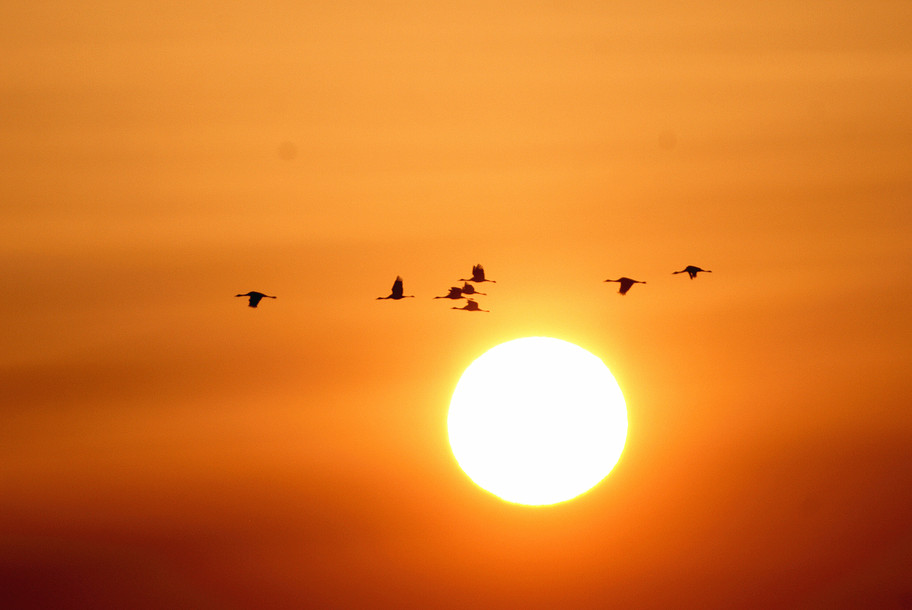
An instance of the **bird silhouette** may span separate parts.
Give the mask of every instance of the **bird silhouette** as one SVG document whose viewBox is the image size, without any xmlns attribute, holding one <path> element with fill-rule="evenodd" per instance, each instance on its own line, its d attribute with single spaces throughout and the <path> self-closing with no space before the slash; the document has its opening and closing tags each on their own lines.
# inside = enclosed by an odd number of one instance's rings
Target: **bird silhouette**
<svg viewBox="0 0 912 610">
<path fill-rule="evenodd" d="M 463 310 L 470 311 L 474 311 L 489 312 L 489 310 L 485 310 L 480 308 L 477 302 L 472 299 L 467 299 L 466 305 L 462 307 L 452 307 L 451 309 Z"/>
<path fill-rule="evenodd" d="M 415 295 L 404 295 L 403 286 L 403 281 L 401 277 L 397 276 L 392 287 L 391 295 L 384 297 L 377 297 L 378 300 L 386 299 L 390 299 L 399 300 L 403 298 L 413 298 Z"/>
<path fill-rule="evenodd" d="M 640 281 L 636 280 L 626 277 L 621 277 L 617 279 L 606 279 L 605 282 L 616 282 L 620 283 L 619 291 L 618 291 L 620 295 L 625 295 L 633 285 L 637 283 L 641 283 L 646 284 L 646 281 Z"/>
<path fill-rule="evenodd" d="M 477 291 L 474 285 L 469 283 L 465 282 L 462 288 L 460 289 L 462 294 L 478 294 L 483 296 L 487 296 L 486 293 L 481 293 Z"/>
<path fill-rule="evenodd" d="M 238 294 L 234 296 L 239 297 L 249 297 L 248 306 L 254 308 L 256 308 L 261 300 L 264 298 L 270 298 L 275 299 L 278 297 L 267 295 L 263 293 L 255 291 L 251 291 L 245 294 Z"/>
<path fill-rule="evenodd" d="M 459 282 L 460 281 L 481 283 L 482 282 L 489 282 L 496 283 L 496 281 L 487 279 L 485 277 L 484 267 L 480 264 L 475 264 L 472 269 L 472 278 L 460 278 Z"/>
<path fill-rule="evenodd" d="M 705 270 L 701 268 L 691 265 L 689 265 L 683 269 L 679 271 L 672 272 L 672 274 L 687 273 L 691 280 L 695 278 L 699 272 L 711 272 L 711 270 Z"/>
<path fill-rule="evenodd" d="M 448 294 L 441 296 L 436 296 L 432 298 L 439 299 L 443 298 L 448 299 L 458 299 L 463 298 L 463 294 L 464 290 L 457 286 L 453 286 L 455 287 L 450 287 Z"/>
</svg>

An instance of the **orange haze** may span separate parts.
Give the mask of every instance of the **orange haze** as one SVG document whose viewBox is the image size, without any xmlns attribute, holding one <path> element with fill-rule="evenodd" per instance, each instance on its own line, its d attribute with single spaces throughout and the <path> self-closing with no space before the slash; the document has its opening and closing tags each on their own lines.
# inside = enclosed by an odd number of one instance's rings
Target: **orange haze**
<svg viewBox="0 0 912 610">
<path fill-rule="evenodd" d="M 638 2 L 244 2 L 97 0 L 76 4 L 11 0 L 1 21 L 0 272 L 5 290 L 0 335 L 0 590 L 10 607 L 111 608 L 493 607 L 667 608 L 758 607 L 908 607 L 912 602 L 912 112 L 912 4 L 904 1 Z M 471 360 L 500 341 L 544 334 L 575 342 L 605 360 L 626 394 L 630 424 L 627 448 L 614 472 L 591 492 L 567 504 L 537 510 L 506 504 L 471 484 L 450 455 L 445 426 L 450 391 Z M 478 261 L 495 281 L 478 300 L 492 313 L 453 312 L 440 296 Z M 233 295 L 251 289 L 279 296 L 252 310 Z M 602 280 L 624 275 L 646 281 L 623 296 Z M 397 273 L 414 299 L 383 302 Z M 714 271 L 694 279 L 670 273 L 690 263 Z"/>
</svg>

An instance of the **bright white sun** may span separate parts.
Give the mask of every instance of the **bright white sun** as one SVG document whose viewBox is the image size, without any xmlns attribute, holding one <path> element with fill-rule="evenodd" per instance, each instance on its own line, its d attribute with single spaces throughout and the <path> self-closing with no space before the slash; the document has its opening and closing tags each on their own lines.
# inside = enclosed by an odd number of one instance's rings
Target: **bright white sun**
<svg viewBox="0 0 912 610">
<path fill-rule="evenodd" d="M 509 502 L 531 505 L 548 505 L 568 500 L 592 488 L 608 474 L 617 462 L 625 445 L 628 422 L 625 402 L 617 382 L 600 358 L 571 343 L 553 338 L 529 337 L 514 340 L 494 347 L 475 360 L 463 373 L 452 396 L 448 417 L 449 439 L 456 461 L 476 484 Z"/>
</svg>

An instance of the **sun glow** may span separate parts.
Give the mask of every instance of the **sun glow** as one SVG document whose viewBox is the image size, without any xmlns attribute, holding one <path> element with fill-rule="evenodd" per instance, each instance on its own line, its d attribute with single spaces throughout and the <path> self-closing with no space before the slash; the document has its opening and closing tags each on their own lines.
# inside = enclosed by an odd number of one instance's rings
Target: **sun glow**
<svg viewBox="0 0 912 610">
<path fill-rule="evenodd" d="M 476 484 L 509 502 L 533 505 L 553 504 L 570 499 L 590 489 L 606 476 L 618 461 L 625 444 L 627 432 L 626 404 L 617 382 L 601 360 L 584 349 L 562 340 L 543 337 L 528 337 L 501 344 L 484 353 L 465 370 L 452 396 L 448 418 L 449 439 L 455 457 L 461 467 Z"/>
</svg>

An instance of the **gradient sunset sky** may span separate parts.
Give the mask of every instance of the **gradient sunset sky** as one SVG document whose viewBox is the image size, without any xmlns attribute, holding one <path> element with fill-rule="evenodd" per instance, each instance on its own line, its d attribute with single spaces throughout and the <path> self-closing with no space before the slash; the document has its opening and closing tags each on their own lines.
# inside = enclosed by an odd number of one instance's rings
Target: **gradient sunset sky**
<svg viewBox="0 0 912 610">
<path fill-rule="evenodd" d="M 101 608 L 510 607 L 713 608 L 717 607 L 902 608 L 912 601 L 912 3 L 881 1 L 358 2 L 90 0 L 78 3 L 10 0 L 0 23 L 0 272 L 6 292 L 0 306 L 0 590 L 9 607 Z M 615 470 L 592 491 L 568 503 L 538 509 L 508 504 L 472 484 L 452 458 L 445 428 L 450 395 L 465 366 L 495 344 L 533 334 L 573 341 L 603 359 L 626 394 L 630 425 L 626 448 Z M 478 262 L 488 271 L 484 315 L 452 311 L 440 296 Z M 605 279 L 624 275 L 649 282 L 622 297 Z M 252 309 L 234 295 L 251 289 L 279 296 Z M 414 299 L 381 302 L 398 274 Z M 670 273 L 690 263 L 713 271 L 694 280 Z"/>
</svg>

